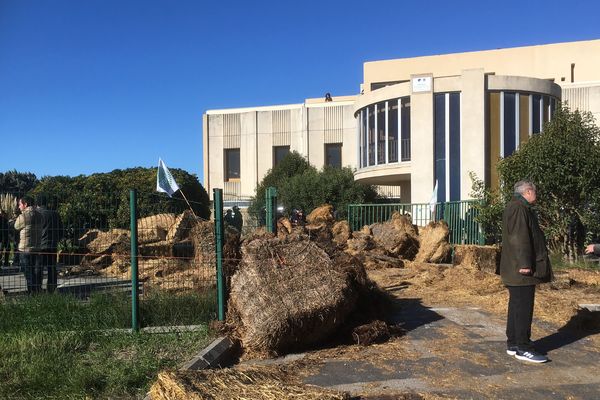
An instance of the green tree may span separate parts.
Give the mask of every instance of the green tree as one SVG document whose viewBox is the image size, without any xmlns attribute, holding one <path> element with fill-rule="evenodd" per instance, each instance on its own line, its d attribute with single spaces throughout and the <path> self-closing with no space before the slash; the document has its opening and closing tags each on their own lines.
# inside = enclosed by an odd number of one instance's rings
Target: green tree
<svg viewBox="0 0 600 400">
<path fill-rule="evenodd" d="M 544 127 L 542 134 L 535 135 L 515 153 L 499 162 L 498 169 L 501 185 L 501 190 L 497 199 L 491 202 L 493 207 L 503 204 L 511 198 L 514 184 L 519 180 L 526 179 L 533 181 L 538 189 L 537 208 L 541 225 L 545 232 L 552 249 L 572 258 L 579 254 L 586 239 L 597 238 L 600 231 L 600 148 L 600 130 L 595 124 L 591 114 L 570 111 L 564 104 L 556 112 L 552 119 Z"/>
<path fill-rule="evenodd" d="M 38 180 L 35 174 L 28 172 L 19 172 L 14 170 L 3 173 L 0 173 L 0 193 L 11 193 L 17 195 L 25 194 L 34 188 L 38 182 Z"/>
<path fill-rule="evenodd" d="M 330 204 L 337 210 L 339 219 L 346 216 L 348 204 L 357 203 L 371 202 L 377 199 L 377 194 L 373 186 L 356 183 L 353 172 L 349 167 L 343 168 L 325 167 L 319 172 L 300 155 L 294 151 L 284 158 L 281 163 L 272 169 L 265 177 L 258 187 L 256 196 L 253 200 L 250 208 L 256 213 L 264 207 L 264 194 L 267 187 L 272 186 L 276 187 L 278 192 L 278 202 L 288 211 L 295 208 L 304 210 L 308 213 L 313 209 L 325 203 Z"/>
<path fill-rule="evenodd" d="M 82 175 L 74 177 L 60 176 L 42 178 L 33 193 L 38 196 L 45 196 L 56 200 L 60 216 L 71 225 L 74 236 L 90 228 L 127 228 L 129 224 L 129 189 L 138 189 L 138 211 L 140 216 L 144 216 L 167 212 L 179 213 L 188 208 L 179 191 L 171 198 L 155 191 L 156 183 L 156 169 L 139 167 L 122 170 L 117 169 L 109 173 L 99 173 L 86 176 Z M 208 219 L 210 215 L 209 200 L 208 195 L 195 176 L 181 169 L 171 169 L 172 174 L 191 204 L 197 216 Z"/>
</svg>

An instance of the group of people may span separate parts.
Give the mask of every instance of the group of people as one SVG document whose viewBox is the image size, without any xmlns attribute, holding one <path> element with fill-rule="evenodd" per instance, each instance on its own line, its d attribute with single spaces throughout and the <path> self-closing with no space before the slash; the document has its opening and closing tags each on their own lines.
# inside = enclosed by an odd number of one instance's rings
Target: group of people
<svg viewBox="0 0 600 400">
<path fill-rule="evenodd" d="M 47 272 L 47 291 L 51 293 L 57 289 L 57 246 L 63 235 L 63 227 L 58 212 L 47 202 L 46 198 L 39 198 L 36 205 L 31 196 L 24 196 L 18 199 L 18 208 L 20 212 L 16 218 L 8 220 L 4 215 L 1 219 L 0 230 L 2 238 L 2 264 L 7 267 L 10 251 L 10 242 L 11 232 L 15 232 L 14 238 L 15 248 L 13 259 L 13 265 L 19 265 L 26 279 L 28 293 L 39 293 L 42 289 L 44 268 Z"/>
<path fill-rule="evenodd" d="M 234 206 L 233 209 L 228 209 L 224 217 L 224 222 L 228 225 L 233 227 L 240 232 L 242 231 L 243 223 L 243 218 L 240 210 L 238 206 Z"/>
</svg>

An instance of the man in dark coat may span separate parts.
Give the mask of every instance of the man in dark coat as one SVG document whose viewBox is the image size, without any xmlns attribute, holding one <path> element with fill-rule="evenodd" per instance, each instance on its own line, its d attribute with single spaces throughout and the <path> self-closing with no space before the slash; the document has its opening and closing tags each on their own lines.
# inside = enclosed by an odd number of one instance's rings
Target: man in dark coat
<svg viewBox="0 0 600 400">
<path fill-rule="evenodd" d="M 52 293 L 57 289 L 57 249 L 59 242 L 63 237 L 63 227 L 62 222 L 58 213 L 55 209 L 56 205 L 45 197 L 38 198 L 38 204 L 37 211 L 41 214 L 43 219 L 41 236 L 40 251 L 40 265 L 47 270 L 47 292 Z"/>
<path fill-rule="evenodd" d="M 520 360 L 536 363 L 542 363 L 548 361 L 547 357 L 535 351 L 531 343 L 531 326 L 534 306 L 535 288 L 537 284 L 550 281 L 553 277 L 544 235 L 539 226 L 538 219 L 532 207 L 537 198 L 536 187 L 531 181 L 518 181 L 514 187 L 514 195 L 512 199 L 507 205 L 503 213 L 502 248 L 500 267 L 500 275 L 509 292 L 509 300 L 506 332 L 507 336 L 507 354 L 513 355 Z"/>
</svg>

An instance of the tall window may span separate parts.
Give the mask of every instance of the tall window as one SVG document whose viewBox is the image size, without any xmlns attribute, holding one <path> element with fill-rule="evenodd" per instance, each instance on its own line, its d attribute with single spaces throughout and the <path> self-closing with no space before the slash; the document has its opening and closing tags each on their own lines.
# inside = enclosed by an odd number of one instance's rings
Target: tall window
<svg viewBox="0 0 600 400">
<path fill-rule="evenodd" d="M 287 154 L 289 154 L 290 150 L 290 146 L 274 146 L 273 149 L 273 166 L 275 166 L 279 164 Z"/>
<path fill-rule="evenodd" d="M 332 144 L 325 144 L 325 165 L 340 168 L 342 167 L 342 143 L 334 143 Z"/>
<path fill-rule="evenodd" d="M 225 181 L 238 180 L 240 179 L 240 148 L 236 149 L 225 149 Z"/>
</svg>

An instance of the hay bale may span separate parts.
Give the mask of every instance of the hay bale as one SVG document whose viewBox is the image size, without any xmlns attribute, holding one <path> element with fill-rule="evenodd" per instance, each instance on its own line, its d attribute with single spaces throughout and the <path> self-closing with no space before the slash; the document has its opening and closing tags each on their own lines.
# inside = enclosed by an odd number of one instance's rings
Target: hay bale
<svg viewBox="0 0 600 400">
<path fill-rule="evenodd" d="M 456 245 L 454 248 L 454 256 L 453 265 L 457 267 L 482 271 L 494 274 L 499 266 L 500 258 L 500 249 L 496 246 L 463 245 Z"/>
<path fill-rule="evenodd" d="M 190 210 L 186 210 L 178 215 L 168 230 L 166 238 L 167 242 L 176 242 L 184 240 L 190 236 L 190 232 L 192 228 L 195 224 L 196 220 L 193 214 Z"/>
<path fill-rule="evenodd" d="M 112 229 L 106 232 L 98 231 L 95 239 L 88 243 L 87 246 L 91 253 L 97 254 L 118 252 L 116 251 L 124 252 L 129 250 L 127 250 L 130 245 L 130 235 L 128 230 L 122 229 Z"/>
<path fill-rule="evenodd" d="M 195 400 L 206 399 L 219 400 L 242 399 L 273 399 L 290 400 L 294 399 L 319 400 L 341 400 L 350 399 L 350 395 L 331 390 L 304 384 L 292 374 L 286 372 L 280 367 L 267 366 L 255 367 L 240 367 L 234 368 L 192 371 L 164 372 L 159 373 L 156 381 L 149 390 L 153 400 Z"/>
<path fill-rule="evenodd" d="M 394 212 L 391 219 L 383 223 L 377 223 L 370 226 L 373 238 L 376 244 L 384 248 L 389 255 L 398 256 L 410 260 L 414 258 L 419 248 L 419 242 L 416 230 L 407 216 L 402 215 L 398 212 Z"/>
<path fill-rule="evenodd" d="M 139 249 L 139 255 L 146 257 L 169 257 L 173 256 L 173 245 L 165 240 L 165 241 L 150 243 L 140 244 Z"/>
<path fill-rule="evenodd" d="M 443 263 L 449 259 L 451 252 L 451 248 L 448 243 L 449 229 L 447 223 L 444 221 L 440 221 L 436 222 L 432 221 L 427 226 L 423 228 L 419 234 L 419 250 L 415 258 L 414 262 L 435 263 Z"/>
<path fill-rule="evenodd" d="M 316 208 L 307 216 L 306 220 L 308 224 L 315 224 L 328 223 L 326 224 L 333 223 L 335 220 L 333 214 L 333 206 L 328 204 L 324 204 Z"/>
<path fill-rule="evenodd" d="M 293 232 L 293 228 L 291 223 L 288 218 L 282 217 L 277 220 L 277 230 L 278 236 L 281 235 L 285 236 Z"/>
<path fill-rule="evenodd" d="M 375 243 L 370 235 L 358 234 L 354 231 L 353 237 L 346 242 L 347 246 L 346 253 L 356 256 L 372 249 L 376 247 Z"/>
<path fill-rule="evenodd" d="M 215 255 L 215 247 L 214 224 L 212 221 L 198 221 L 191 227 L 190 236 L 194 249 L 194 261 L 198 264 L 206 264 L 215 265 L 216 260 Z"/>
<path fill-rule="evenodd" d="M 158 214 L 138 219 L 137 223 L 138 225 L 138 241 L 140 244 L 149 243 L 166 240 L 168 230 L 175 220 L 175 214 L 165 213 L 163 214 Z"/>
<path fill-rule="evenodd" d="M 95 240 L 101 232 L 99 229 L 90 229 L 83 235 L 78 239 L 78 246 L 82 248 L 87 248 L 88 244 Z"/>
<path fill-rule="evenodd" d="M 344 253 L 332 258 L 315 243 L 307 239 L 289 236 L 284 240 L 276 238 L 255 239 L 242 245 L 242 259 L 238 272 L 232 277 L 228 318 L 235 327 L 245 350 L 261 355 L 282 354 L 320 343 L 332 335 L 356 305 L 359 287 L 366 279 L 366 273 L 358 260 Z"/>
<path fill-rule="evenodd" d="M 333 237 L 333 241 L 338 245 L 344 245 L 349 240 L 351 236 L 351 232 L 350 227 L 347 221 L 343 220 L 344 221 L 339 221 L 334 224 L 331 230 Z"/>
</svg>

